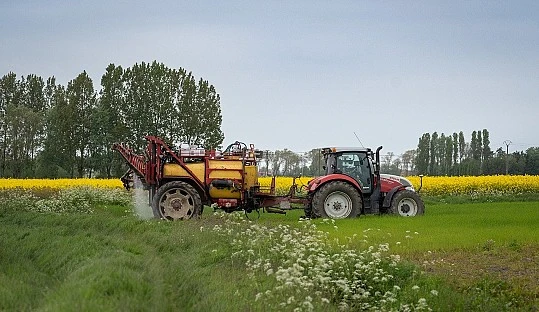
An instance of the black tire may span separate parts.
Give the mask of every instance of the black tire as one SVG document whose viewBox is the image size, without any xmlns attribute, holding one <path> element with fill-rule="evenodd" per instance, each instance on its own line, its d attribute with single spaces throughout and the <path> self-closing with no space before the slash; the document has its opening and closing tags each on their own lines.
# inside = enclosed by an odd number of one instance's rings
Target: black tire
<svg viewBox="0 0 539 312">
<path fill-rule="evenodd" d="M 200 195 L 195 188 L 186 182 L 178 181 L 172 181 L 160 186 L 153 198 L 152 205 L 152 209 L 155 217 L 158 218 L 170 220 L 185 220 L 199 217 L 202 212 L 202 204 Z"/>
<path fill-rule="evenodd" d="M 408 217 L 420 215 L 423 215 L 425 209 L 424 202 L 416 192 L 408 190 L 404 190 L 402 191 L 398 191 L 393 197 L 389 211 L 392 214 L 396 214 L 402 216 Z"/>
<path fill-rule="evenodd" d="M 351 185 L 342 181 L 335 181 L 325 184 L 316 191 L 312 199 L 312 217 L 319 217 L 335 219 L 349 218 L 353 218 L 358 216 L 361 210 L 362 200 L 358 191 Z"/>
</svg>

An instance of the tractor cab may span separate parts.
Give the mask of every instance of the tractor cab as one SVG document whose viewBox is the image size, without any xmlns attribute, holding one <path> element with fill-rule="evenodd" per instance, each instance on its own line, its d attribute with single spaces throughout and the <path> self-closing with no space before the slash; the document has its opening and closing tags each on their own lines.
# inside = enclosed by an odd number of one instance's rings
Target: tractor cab
<svg viewBox="0 0 539 312">
<path fill-rule="evenodd" d="M 377 164 L 374 152 L 369 148 L 325 148 L 321 151 L 324 158 L 324 164 L 325 175 L 336 174 L 343 174 L 349 176 L 359 183 L 362 193 L 370 194 L 373 191 L 376 171 L 375 167 Z"/>
</svg>

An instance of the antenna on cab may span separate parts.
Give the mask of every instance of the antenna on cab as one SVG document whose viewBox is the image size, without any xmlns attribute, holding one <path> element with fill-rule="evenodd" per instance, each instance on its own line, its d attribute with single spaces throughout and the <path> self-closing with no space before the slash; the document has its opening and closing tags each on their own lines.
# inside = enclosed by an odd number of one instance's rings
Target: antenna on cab
<svg viewBox="0 0 539 312">
<path fill-rule="evenodd" d="M 359 138 L 355 132 L 353 132 L 357 140 L 358 140 L 362 147 L 364 147 L 364 146 Z"/>
</svg>

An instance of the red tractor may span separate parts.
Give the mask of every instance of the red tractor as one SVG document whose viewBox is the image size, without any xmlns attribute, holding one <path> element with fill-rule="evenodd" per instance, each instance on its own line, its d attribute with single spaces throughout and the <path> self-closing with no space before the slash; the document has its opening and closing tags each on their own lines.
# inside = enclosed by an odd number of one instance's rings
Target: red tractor
<svg viewBox="0 0 539 312">
<path fill-rule="evenodd" d="M 238 211 L 257 211 L 261 208 L 270 213 L 284 213 L 299 204 L 308 218 L 324 217 L 336 219 L 356 217 L 361 214 L 393 213 L 403 216 L 416 216 L 424 213 L 424 204 L 407 179 L 401 177 L 380 174 L 379 148 L 375 152 L 364 148 L 326 148 L 321 150 L 325 161 L 325 174 L 308 182 L 306 195 L 297 195 L 298 187 L 294 182 L 287 195 L 275 195 L 275 178 L 270 187 L 261 187 L 258 181 L 258 158 L 262 154 L 252 146 L 248 147 L 240 142 L 235 142 L 222 152 L 193 148 L 175 150 L 158 137 L 147 136 L 148 145 L 143 155 L 136 153 L 122 143 L 114 144 L 113 149 L 117 150 L 126 161 L 130 169 L 122 178 L 125 187 L 129 189 L 132 185 L 134 175 L 138 176 L 144 188 L 149 191 L 149 200 L 155 217 L 172 220 L 193 218 L 199 216 L 206 205 L 229 212 Z"/>
<path fill-rule="evenodd" d="M 403 177 L 385 174 L 380 174 L 380 161 L 379 152 L 383 147 L 379 147 L 375 152 L 368 148 L 325 148 L 321 150 L 324 160 L 325 175 L 316 178 L 310 181 L 307 186 L 308 196 L 305 206 L 306 217 L 311 218 L 323 217 L 336 219 L 356 217 L 361 214 L 377 214 L 384 213 L 397 214 L 403 216 L 414 216 L 424 214 L 424 204 L 418 193 L 414 189 L 410 181 Z"/>
</svg>

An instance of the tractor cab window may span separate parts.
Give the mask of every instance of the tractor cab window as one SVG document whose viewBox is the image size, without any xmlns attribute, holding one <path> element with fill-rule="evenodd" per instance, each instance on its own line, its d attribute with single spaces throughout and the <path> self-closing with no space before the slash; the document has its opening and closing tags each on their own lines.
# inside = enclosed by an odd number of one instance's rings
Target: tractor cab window
<svg viewBox="0 0 539 312">
<path fill-rule="evenodd" d="M 367 154 L 359 152 L 345 152 L 347 153 L 337 154 L 335 168 L 335 173 L 340 173 L 345 174 L 353 178 L 360 183 L 361 187 L 363 188 L 363 192 L 369 192 L 371 189 L 371 175 L 370 164 L 368 159 Z"/>
</svg>

